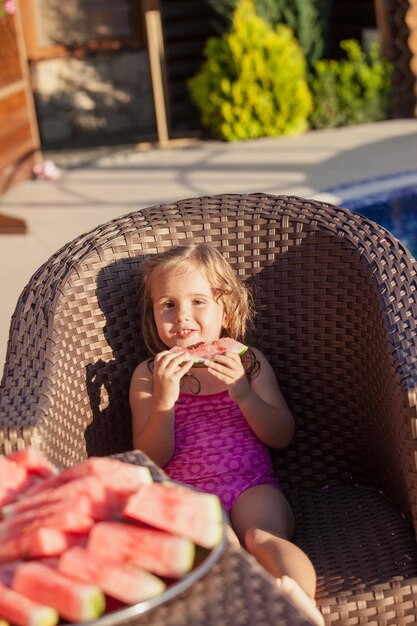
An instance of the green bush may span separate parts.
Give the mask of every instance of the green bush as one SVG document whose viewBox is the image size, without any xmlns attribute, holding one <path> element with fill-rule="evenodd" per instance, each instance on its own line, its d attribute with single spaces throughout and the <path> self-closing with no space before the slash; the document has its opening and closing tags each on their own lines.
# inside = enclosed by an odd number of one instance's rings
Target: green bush
<svg viewBox="0 0 417 626">
<path fill-rule="evenodd" d="M 274 27 L 279 23 L 284 23 L 292 29 L 304 52 L 309 68 L 316 61 L 322 57 L 325 49 L 325 43 L 329 22 L 329 16 L 332 0 L 254 0 L 256 14 Z M 208 0 L 209 3 L 224 20 L 226 24 L 230 26 L 233 13 L 239 0 Z"/>
<path fill-rule="evenodd" d="M 310 85 L 313 96 L 314 107 L 310 119 L 310 125 L 314 128 L 321 128 L 334 127 L 382 120 L 389 118 L 389 113 L 391 89 L 391 65 L 381 57 L 379 44 L 375 43 L 371 46 L 368 56 L 356 40 L 351 39 L 342 41 L 340 45 L 346 54 L 346 59 L 338 60 L 320 60 L 314 64 Z"/>
<path fill-rule="evenodd" d="M 268 136 L 300 133 L 307 129 L 312 100 L 306 78 L 306 67 L 304 55 L 291 30 L 287 26 L 279 25 L 274 29 L 256 15 L 252 0 L 240 0 L 233 17 L 231 32 L 208 40 L 205 50 L 206 59 L 199 73 L 189 81 L 191 98 L 200 110 L 202 123 L 216 137 L 229 141 Z"/>
</svg>

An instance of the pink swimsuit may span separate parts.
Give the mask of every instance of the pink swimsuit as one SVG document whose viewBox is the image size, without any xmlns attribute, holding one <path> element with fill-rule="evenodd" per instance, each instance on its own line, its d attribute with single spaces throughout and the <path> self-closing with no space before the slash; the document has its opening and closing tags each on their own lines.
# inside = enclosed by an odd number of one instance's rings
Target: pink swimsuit
<svg viewBox="0 0 417 626">
<path fill-rule="evenodd" d="M 227 390 L 212 395 L 181 393 L 175 409 L 175 451 L 173 456 L 164 468 L 169 477 L 177 481 L 185 483 L 203 491 L 218 495 L 225 509 L 230 512 L 238 496 L 245 490 L 256 485 L 269 484 L 280 487 L 274 474 L 269 450 L 255 435 L 235 402 L 231 400 Z"/>
</svg>

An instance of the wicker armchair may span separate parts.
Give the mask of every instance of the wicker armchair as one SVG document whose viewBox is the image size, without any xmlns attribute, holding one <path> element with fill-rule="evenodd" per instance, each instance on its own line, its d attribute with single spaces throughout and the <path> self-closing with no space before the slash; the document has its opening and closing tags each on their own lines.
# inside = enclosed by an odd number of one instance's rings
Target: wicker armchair
<svg viewBox="0 0 417 626">
<path fill-rule="evenodd" d="M 144 356 L 137 314 L 140 291 L 138 270 L 142 257 L 186 241 L 208 241 L 219 248 L 253 287 L 257 306 L 256 335 L 251 339 L 270 359 L 298 425 L 295 441 L 286 451 L 274 453 L 275 468 L 297 515 L 296 541 L 311 557 L 318 571 L 318 600 L 327 624 L 412 624 L 417 622 L 417 473 L 416 469 L 417 403 L 416 338 L 417 286 L 415 261 L 394 237 L 367 219 L 330 205 L 294 197 L 252 194 L 203 197 L 141 210 L 109 222 L 80 237 L 61 249 L 35 274 L 21 296 L 12 320 L 1 396 L 0 449 L 3 453 L 32 444 L 42 449 L 59 467 L 74 464 L 93 454 L 106 455 L 130 450 L 132 444 L 127 389 L 133 368 Z M 283 623 L 268 617 L 237 621 L 234 608 L 225 623 Z M 273 592 L 266 582 L 259 610 Z M 211 623 L 206 616 L 189 621 L 195 625 Z"/>
</svg>

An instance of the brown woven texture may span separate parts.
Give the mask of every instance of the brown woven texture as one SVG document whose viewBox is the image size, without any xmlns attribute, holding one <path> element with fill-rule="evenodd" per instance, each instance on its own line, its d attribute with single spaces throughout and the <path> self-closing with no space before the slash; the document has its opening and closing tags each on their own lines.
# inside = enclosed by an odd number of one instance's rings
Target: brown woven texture
<svg viewBox="0 0 417 626">
<path fill-rule="evenodd" d="M 415 261 L 390 233 L 359 215 L 326 204 L 294 197 L 253 194 L 196 198 L 141 210 L 111 221 L 82 236 L 58 251 L 33 277 L 18 302 L 12 321 L 1 396 L 0 449 L 3 453 L 34 444 L 61 468 L 79 462 L 91 454 L 106 455 L 131 450 L 131 436 L 128 388 L 132 371 L 145 354 L 140 335 L 138 308 L 141 289 L 137 274 L 142 257 L 185 242 L 207 241 L 218 247 L 253 288 L 258 313 L 251 341 L 268 356 L 297 422 L 297 434 L 290 448 L 273 454 L 276 470 L 296 513 L 296 541 L 307 551 L 316 565 L 318 576 L 318 601 L 329 624 L 360 624 L 397 625 L 417 623 L 416 473 L 416 340 L 417 286 Z M 229 623 L 258 624 L 249 611 L 242 623 L 231 598 Z M 231 572 L 209 577 L 220 595 Z M 246 555 L 238 550 L 239 570 L 249 567 Z M 189 623 L 208 624 L 206 613 Z M 244 585 L 245 574 L 236 577 Z"/>
</svg>

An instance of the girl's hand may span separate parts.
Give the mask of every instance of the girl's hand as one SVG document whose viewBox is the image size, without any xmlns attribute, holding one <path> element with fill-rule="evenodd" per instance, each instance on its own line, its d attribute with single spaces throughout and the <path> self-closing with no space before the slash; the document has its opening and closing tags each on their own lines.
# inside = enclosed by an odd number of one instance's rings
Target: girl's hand
<svg viewBox="0 0 417 626">
<path fill-rule="evenodd" d="M 193 364 L 193 358 L 186 352 L 173 352 L 168 350 L 158 353 L 154 358 L 153 381 L 153 394 L 154 400 L 160 408 L 171 408 L 178 399 L 181 379 L 189 370 Z"/>
<path fill-rule="evenodd" d="M 218 355 L 212 360 L 206 360 L 204 364 L 207 366 L 209 372 L 218 379 L 225 383 L 228 389 L 231 399 L 238 403 L 244 399 L 249 394 L 251 389 L 247 376 L 245 372 L 239 355 L 231 352 L 227 352 L 224 354 Z"/>
</svg>

